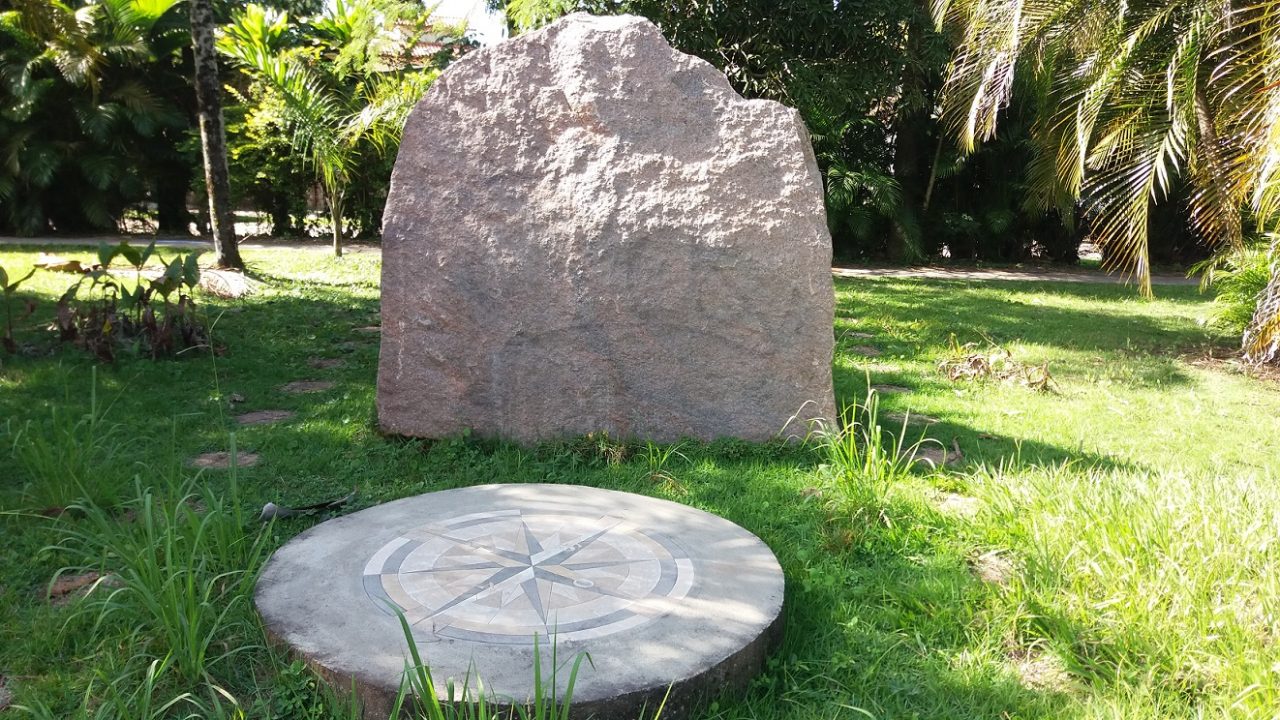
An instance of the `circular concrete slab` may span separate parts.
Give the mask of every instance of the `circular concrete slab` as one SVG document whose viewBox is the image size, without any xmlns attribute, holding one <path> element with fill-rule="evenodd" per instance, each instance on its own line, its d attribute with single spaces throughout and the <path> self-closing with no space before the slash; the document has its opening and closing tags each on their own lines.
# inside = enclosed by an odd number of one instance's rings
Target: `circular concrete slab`
<svg viewBox="0 0 1280 720">
<path fill-rule="evenodd" d="M 534 665 L 541 654 L 544 679 L 551 674 L 552 643 L 561 669 L 555 680 L 563 695 L 573 658 L 587 652 L 575 684 L 573 718 L 636 718 L 646 705 L 650 714 L 672 688 L 662 718 L 681 718 L 702 697 L 746 687 L 780 636 L 784 579 L 773 553 L 753 534 L 722 518 L 668 501 L 588 487 L 530 484 L 481 486 L 410 497 L 322 523 L 279 549 L 264 568 L 255 599 L 270 634 L 302 655 L 341 689 L 356 682 L 368 718 L 385 718 L 403 677 L 408 647 L 395 609 L 411 623 L 414 639 L 442 694 L 448 679 L 480 678 L 488 694 L 509 702 L 526 702 L 533 694 Z"/>
</svg>

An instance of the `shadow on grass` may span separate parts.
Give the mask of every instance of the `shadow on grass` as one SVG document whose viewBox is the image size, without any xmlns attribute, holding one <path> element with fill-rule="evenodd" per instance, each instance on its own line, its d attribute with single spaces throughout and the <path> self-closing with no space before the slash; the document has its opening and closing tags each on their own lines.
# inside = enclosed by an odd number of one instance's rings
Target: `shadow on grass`
<svg viewBox="0 0 1280 720">
<path fill-rule="evenodd" d="M 859 526 L 851 539 L 841 529 L 850 526 L 841 505 L 807 492 L 791 477 L 774 474 L 756 464 L 724 464 L 713 467 L 695 461 L 682 501 L 726 517 L 754 532 L 774 550 L 787 576 L 786 636 L 767 671 L 744 698 L 720 701 L 718 717 L 855 717 L 857 707 L 875 717 L 1030 717 L 1054 707 L 1054 698 L 1023 687 L 998 662 L 956 662 L 963 657 L 983 655 L 973 645 L 987 589 L 972 577 L 962 558 L 941 552 L 930 537 L 939 531 L 939 518 L 914 508 L 893 508 L 894 526 Z"/>
<path fill-rule="evenodd" d="M 927 425 L 912 423 L 907 426 L 907 445 L 925 436 L 938 441 L 948 450 L 953 450 L 953 442 L 957 443 L 969 462 L 994 464 L 1014 460 L 1020 465 L 1050 466 L 1070 462 L 1089 467 L 1136 470 L 1142 467 L 1130 462 L 1077 447 L 1066 447 L 1039 441 L 999 434 L 949 420 L 944 416 Z M 867 373 L 836 366 L 834 370 L 837 406 L 844 407 L 865 401 L 868 392 Z M 871 377 L 872 384 L 895 384 L 920 392 L 947 393 L 956 386 L 940 376 L 924 379 L 912 374 L 879 373 Z M 901 417 L 887 415 L 883 409 L 886 396 L 882 396 L 880 424 L 884 429 L 897 435 L 903 430 Z"/>
<path fill-rule="evenodd" d="M 1117 286 L 1056 283 L 880 280 L 869 286 L 858 281 L 837 280 L 837 321 L 866 321 L 911 329 L 908 337 L 896 338 L 900 350 L 921 343 L 944 346 L 953 332 L 960 342 L 981 341 L 985 335 L 998 343 L 1020 341 L 1071 350 L 1144 352 L 1155 354 L 1195 346 L 1231 346 L 1235 341 L 1181 318 L 1162 318 L 1156 315 L 1124 311 L 1117 301 L 1133 301 L 1135 307 L 1144 307 L 1132 290 Z M 1019 300 L 1019 296 L 1046 293 L 1076 301 L 1098 301 L 1086 310 Z M 1165 303 L 1186 304 L 1203 302 L 1196 288 L 1165 288 L 1160 299 Z"/>
</svg>

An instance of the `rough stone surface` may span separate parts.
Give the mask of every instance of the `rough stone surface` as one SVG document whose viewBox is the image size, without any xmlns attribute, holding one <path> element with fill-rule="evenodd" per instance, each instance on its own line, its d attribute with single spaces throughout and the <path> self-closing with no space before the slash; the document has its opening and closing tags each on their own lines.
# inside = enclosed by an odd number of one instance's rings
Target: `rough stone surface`
<svg viewBox="0 0 1280 720">
<path fill-rule="evenodd" d="M 391 433 L 440 438 L 464 430 L 528 441 L 604 431 L 615 437 L 769 439 L 785 430 L 803 435 L 806 419 L 835 417 L 831 373 L 834 301 L 821 183 L 807 133 L 796 111 L 774 102 L 742 99 L 709 63 L 672 50 L 652 23 L 639 17 L 574 14 L 542 30 L 466 55 L 438 79 L 408 119 L 385 213 L 378 410 L 381 427 Z"/>
<path fill-rule="evenodd" d="M 367 718 L 385 719 L 400 684 L 408 646 L 394 607 L 411 623 L 413 637 L 443 696 L 448 679 L 478 678 L 500 704 L 527 702 L 533 692 L 533 667 L 541 655 L 545 679 L 550 673 L 551 644 L 564 668 L 555 679 L 563 697 L 573 657 L 589 652 L 576 679 L 572 717 L 619 720 L 649 717 L 671 687 L 663 719 L 685 718 L 703 697 L 745 689 L 781 636 L 784 576 L 771 550 L 755 536 L 729 521 L 683 505 L 633 494 L 583 487 L 530 484 L 483 486 L 432 493 L 385 504 L 320 524 L 283 546 L 266 565 L 254 598 L 272 637 L 301 655 L 340 689 L 355 684 Z"/>
</svg>

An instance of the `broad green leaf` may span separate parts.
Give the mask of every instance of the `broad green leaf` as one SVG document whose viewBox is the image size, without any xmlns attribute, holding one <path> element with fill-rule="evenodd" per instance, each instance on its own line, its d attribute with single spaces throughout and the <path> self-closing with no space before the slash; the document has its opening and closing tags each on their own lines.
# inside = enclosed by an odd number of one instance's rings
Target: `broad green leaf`
<svg viewBox="0 0 1280 720">
<path fill-rule="evenodd" d="M 134 268 L 141 268 L 143 261 L 140 251 L 126 241 L 120 243 L 118 250 L 119 254 Z"/>
<path fill-rule="evenodd" d="M 198 263 L 199 251 L 188 254 L 184 263 L 183 278 L 186 285 L 193 288 L 198 285 L 200 277 L 200 271 Z"/>
<path fill-rule="evenodd" d="M 9 284 L 7 276 L 1 268 L 0 271 L 0 287 L 6 295 L 12 294 L 19 286 L 34 274 L 35 270 L 34 268 L 25 275 L 25 276 L 10 283 Z"/>
<path fill-rule="evenodd" d="M 118 252 L 118 246 L 114 246 L 108 245 L 104 242 L 100 242 L 98 248 L 97 254 L 99 262 L 104 268 L 109 266 L 116 256 Z"/>
</svg>

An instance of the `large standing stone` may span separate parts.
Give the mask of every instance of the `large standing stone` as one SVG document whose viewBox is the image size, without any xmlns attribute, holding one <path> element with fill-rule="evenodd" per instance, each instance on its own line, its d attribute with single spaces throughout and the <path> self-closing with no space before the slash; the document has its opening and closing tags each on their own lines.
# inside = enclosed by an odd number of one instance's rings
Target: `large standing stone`
<svg viewBox="0 0 1280 720">
<path fill-rule="evenodd" d="M 384 431 L 431 438 L 465 430 L 528 441 L 604 431 L 614 436 L 666 440 L 730 436 L 756 440 L 804 432 L 804 419 L 832 416 L 833 285 L 820 179 L 806 130 L 795 111 L 773 101 L 742 99 L 710 64 L 672 49 L 651 22 L 635 16 L 597 17 L 577 13 L 536 32 L 472 53 L 454 64 L 434 84 L 408 120 L 385 213 L 378 413 Z"/>
</svg>

